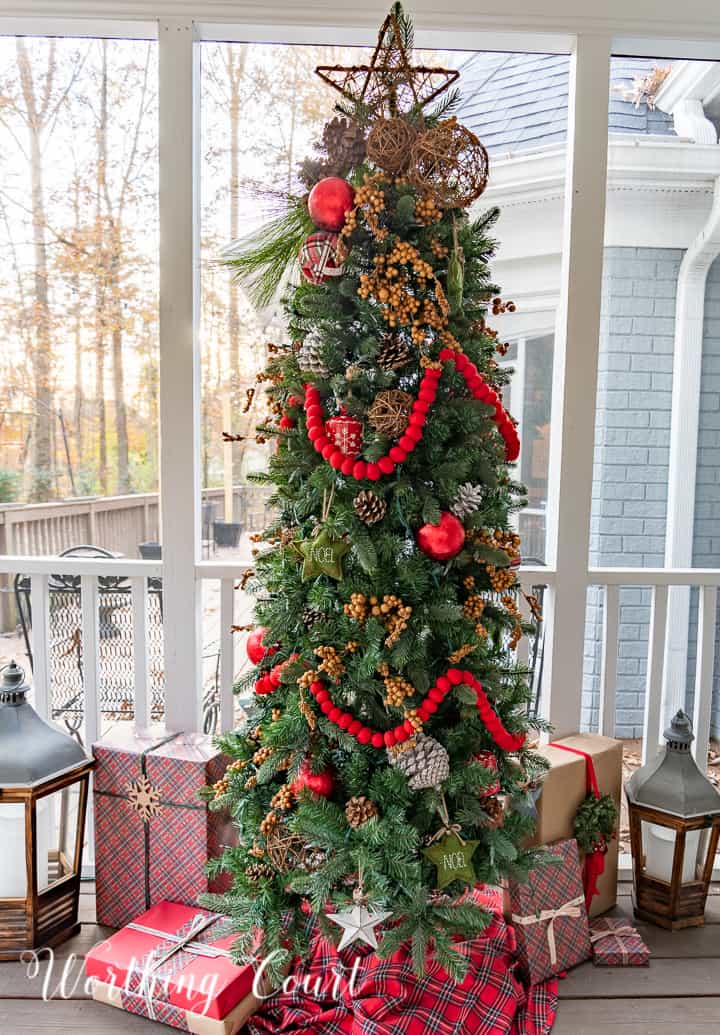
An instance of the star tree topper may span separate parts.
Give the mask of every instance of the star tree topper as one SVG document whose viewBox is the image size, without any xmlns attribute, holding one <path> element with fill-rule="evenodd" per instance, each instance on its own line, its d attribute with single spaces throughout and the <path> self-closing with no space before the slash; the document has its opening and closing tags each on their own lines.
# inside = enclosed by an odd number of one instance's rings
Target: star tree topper
<svg viewBox="0 0 720 1035">
<path fill-rule="evenodd" d="M 472 856 L 479 841 L 463 841 L 454 830 L 447 833 L 435 844 L 424 850 L 424 854 L 435 866 L 437 870 L 437 887 L 442 889 L 456 879 L 462 880 L 471 885 L 475 885 L 476 877 L 471 861 Z"/>
<path fill-rule="evenodd" d="M 392 912 L 374 912 L 367 909 L 367 900 L 361 888 L 356 888 L 353 894 L 353 905 L 350 909 L 334 914 L 328 914 L 328 918 L 344 929 L 338 948 L 339 952 L 357 940 L 364 942 L 374 949 L 378 948 L 377 936 L 375 931 L 376 927 L 391 916 Z"/>
<path fill-rule="evenodd" d="M 375 115 L 385 114 L 391 117 L 408 113 L 414 109 L 420 110 L 446 90 L 460 77 L 457 70 L 411 65 L 407 50 L 411 45 L 396 13 L 392 11 L 386 18 L 380 30 L 376 47 L 369 65 L 341 66 L 318 66 L 315 70 L 317 75 L 353 103 L 365 106 Z"/>
<path fill-rule="evenodd" d="M 345 540 L 333 538 L 324 528 L 314 539 L 300 543 L 297 548 L 304 559 L 301 579 L 306 580 L 321 574 L 325 574 L 340 581 L 343 577 L 342 560 L 351 547 Z"/>
</svg>

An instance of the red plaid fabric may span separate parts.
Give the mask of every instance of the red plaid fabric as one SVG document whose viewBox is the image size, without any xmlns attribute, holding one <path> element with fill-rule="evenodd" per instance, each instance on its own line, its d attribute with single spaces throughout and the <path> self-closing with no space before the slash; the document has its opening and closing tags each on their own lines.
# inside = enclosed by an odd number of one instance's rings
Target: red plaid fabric
<svg viewBox="0 0 720 1035">
<path fill-rule="evenodd" d="M 186 1032 L 190 1031 L 186 1011 L 172 1004 L 154 999 L 152 1006 L 152 1013 L 145 996 L 122 989 L 121 994 L 122 1007 L 125 1011 L 148 1019 L 153 1020 Z"/>
<path fill-rule="evenodd" d="M 527 883 L 509 882 L 512 917 L 521 961 L 527 972 L 531 984 L 536 984 L 591 958 L 592 954 L 581 872 L 576 840 L 567 840 L 547 847 L 547 851 L 559 860 L 542 865 L 531 872 Z M 550 913 L 556 913 L 555 919 L 551 919 Z"/>
<path fill-rule="evenodd" d="M 516 972 L 514 936 L 503 920 L 500 893 L 487 891 L 480 893 L 481 903 L 493 913 L 493 921 L 481 937 L 456 945 L 469 959 L 468 973 L 462 984 L 457 984 L 437 965 L 430 964 L 428 972 L 420 979 L 414 974 L 408 950 L 404 948 L 387 960 L 380 960 L 370 949 L 356 944 L 340 953 L 315 929 L 307 959 L 295 965 L 288 987 L 265 1002 L 248 1023 L 248 1035 L 426 1035 L 431 1032 L 435 1035 L 547 1035 L 553 1025 L 557 1002 L 557 981 L 552 981 L 527 989 Z M 336 995 L 333 986 L 336 973 L 340 975 Z M 350 970 L 359 961 L 354 977 Z"/>
</svg>

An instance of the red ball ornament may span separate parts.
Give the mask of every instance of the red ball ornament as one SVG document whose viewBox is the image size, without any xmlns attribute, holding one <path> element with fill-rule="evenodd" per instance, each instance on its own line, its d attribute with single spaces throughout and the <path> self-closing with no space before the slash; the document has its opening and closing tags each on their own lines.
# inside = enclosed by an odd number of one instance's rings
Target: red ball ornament
<svg viewBox="0 0 720 1035">
<path fill-rule="evenodd" d="M 320 230 L 329 231 L 338 231 L 342 229 L 347 212 L 353 208 L 354 202 L 354 190 L 350 183 L 343 178 L 334 176 L 321 179 L 312 189 L 308 197 L 308 211 L 312 220 Z"/>
<path fill-rule="evenodd" d="M 416 538 L 419 548 L 428 556 L 439 561 L 445 561 L 455 556 L 461 549 L 465 540 L 465 530 L 459 519 L 449 512 L 442 512 L 438 524 L 425 524 L 418 530 Z"/>
<path fill-rule="evenodd" d="M 279 426 L 281 429 L 288 430 L 295 428 L 296 424 L 294 420 L 285 413 L 281 418 L 279 422 Z"/>
<path fill-rule="evenodd" d="M 332 770 L 328 768 L 319 773 L 312 773 L 310 759 L 306 759 L 301 765 L 298 775 L 292 786 L 293 793 L 297 794 L 306 788 L 318 796 L 329 797 L 334 789 L 334 778 Z"/>
<path fill-rule="evenodd" d="M 337 248 L 339 241 L 337 234 L 325 231 L 317 231 L 308 236 L 301 247 L 299 254 L 299 261 L 302 274 L 306 280 L 313 284 L 320 284 L 332 277 L 340 276 L 343 272 L 344 266 L 337 256 Z"/>
<path fill-rule="evenodd" d="M 278 646 L 268 647 L 264 646 L 262 641 L 264 636 L 267 631 L 266 627 L 258 627 L 249 634 L 246 644 L 246 650 L 249 660 L 254 664 L 259 664 L 264 657 L 274 654 L 278 650 Z"/>
<path fill-rule="evenodd" d="M 349 459 L 355 459 L 359 454 L 362 448 L 363 426 L 362 422 L 343 411 L 340 415 L 328 419 L 325 424 L 326 433 L 335 446 Z"/>
</svg>

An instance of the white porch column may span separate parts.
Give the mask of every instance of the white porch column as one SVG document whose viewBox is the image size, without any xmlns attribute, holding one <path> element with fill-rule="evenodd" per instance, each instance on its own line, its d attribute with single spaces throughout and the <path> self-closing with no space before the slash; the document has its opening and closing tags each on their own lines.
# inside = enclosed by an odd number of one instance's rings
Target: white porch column
<svg viewBox="0 0 720 1035">
<path fill-rule="evenodd" d="M 685 253 L 678 277 L 675 330 L 665 555 L 665 566 L 672 568 L 692 568 L 693 551 L 700 394 L 704 329 L 705 292 L 708 270 L 720 252 L 720 177 L 716 180 L 713 204 L 707 222 Z M 662 694 L 663 725 L 667 724 L 676 710 L 685 705 L 690 609 L 690 589 L 683 587 L 670 588 Z"/>
<path fill-rule="evenodd" d="M 580 36 L 571 65 L 570 109 L 568 116 L 567 166 L 561 300 L 556 329 L 550 447 L 548 525 L 548 561 L 558 571 L 546 615 L 546 645 L 542 710 L 554 727 L 555 737 L 575 732 L 580 725 L 593 463 L 607 167 L 610 37 L 605 35 Z"/>
<path fill-rule="evenodd" d="M 198 457 L 199 373 L 196 344 L 199 277 L 195 276 L 199 246 L 198 166 L 199 102 L 199 65 L 191 19 L 162 19 L 159 24 L 159 168 L 160 225 L 160 416 L 161 424 L 160 473 L 161 531 L 163 561 L 164 644 L 166 691 L 166 723 L 170 729 L 193 731 L 200 729 L 201 647 L 200 604 L 194 573 L 199 535 L 200 490 Z"/>
</svg>

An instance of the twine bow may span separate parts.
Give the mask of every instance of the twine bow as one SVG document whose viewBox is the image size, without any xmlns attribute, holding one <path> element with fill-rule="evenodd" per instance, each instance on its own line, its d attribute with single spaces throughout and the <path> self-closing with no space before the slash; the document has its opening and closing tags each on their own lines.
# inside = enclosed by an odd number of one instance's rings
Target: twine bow
<svg viewBox="0 0 720 1035">
<path fill-rule="evenodd" d="M 451 834 L 455 834 L 462 845 L 466 844 L 461 835 L 462 827 L 456 823 L 451 824 L 444 795 L 441 791 L 436 808 L 440 816 L 442 824 L 441 828 L 430 838 L 429 845 Z"/>
<path fill-rule="evenodd" d="M 536 924 L 547 924 L 546 933 L 551 964 L 555 966 L 557 962 L 557 950 L 554 926 L 556 920 L 562 918 L 579 918 L 582 914 L 581 907 L 584 903 L 584 895 L 580 895 L 555 909 L 548 909 L 540 911 L 534 915 L 522 916 L 512 913 L 513 924 L 521 926 L 532 926 Z"/>
</svg>

